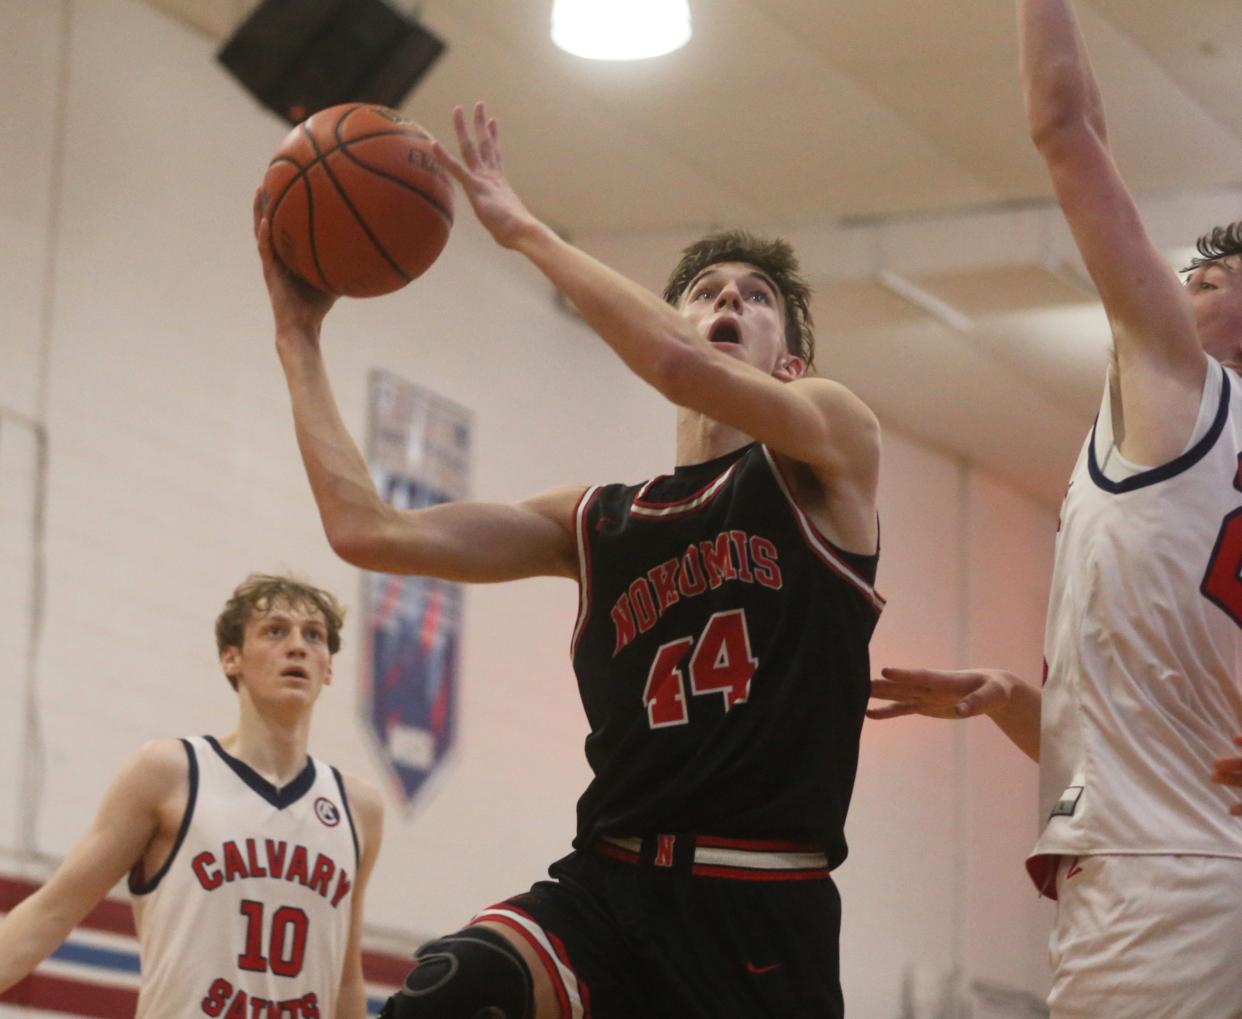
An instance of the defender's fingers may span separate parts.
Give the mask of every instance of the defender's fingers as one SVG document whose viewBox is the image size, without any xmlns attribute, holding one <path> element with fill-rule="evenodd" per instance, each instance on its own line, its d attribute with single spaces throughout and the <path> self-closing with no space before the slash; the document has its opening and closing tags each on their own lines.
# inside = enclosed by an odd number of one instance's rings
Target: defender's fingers
<svg viewBox="0 0 1242 1019">
<path fill-rule="evenodd" d="M 498 122 L 494 117 L 488 120 L 488 134 L 496 167 L 501 168 L 503 164 L 499 145 L 498 128 Z"/>
<path fill-rule="evenodd" d="M 961 674 L 953 671 L 943 670 L 890 667 L 886 667 L 881 670 L 881 675 L 885 678 L 929 688 L 935 686 L 942 686 L 947 683 L 960 682 Z"/>
<path fill-rule="evenodd" d="M 985 691 L 979 691 L 964 697 L 954 706 L 954 710 L 958 717 L 965 718 L 984 714 L 998 702 L 999 698 Z"/>
<path fill-rule="evenodd" d="M 870 697 L 896 701 L 926 701 L 934 699 L 925 688 L 909 684 L 880 679 L 871 681 Z"/>
<path fill-rule="evenodd" d="M 487 117 L 484 103 L 480 101 L 476 104 L 473 112 L 474 116 L 474 135 L 481 160 L 489 164 L 493 162 L 494 154 L 494 148 L 489 130 L 488 131 Z"/>
<path fill-rule="evenodd" d="M 478 155 L 475 145 L 468 132 L 466 126 L 464 110 L 460 105 L 453 108 L 452 121 L 461 154 L 465 164 L 472 169 L 477 165 Z"/>
<path fill-rule="evenodd" d="M 881 669 L 881 676 L 887 680 L 901 684 L 911 690 L 939 696 L 944 695 L 955 697 L 963 696 L 975 690 L 981 685 L 982 679 L 978 674 L 955 672 L 943 670 L 889 668 Z"/>
<path fill-rule="evenodd" d="M 469 178 L 469 171 L 459 160 L 446 150 L 438 140 L 432 140 L 432 158 L 443 167 L 460 183 L 464 186 Z"/>
<path fill-rule="evenodd" d="M 879 720 L 889 719 L 914 714 L 916 709 L 909 705 L 903 704 L 893 704 L 878 708 L 868 708 L 865 713 L 868 718 Z"/>
<path fill-rule="evenodd" d="M 1242 776 L 1242 758 L 1238 757 L 1228 757 L 1226 758 L 1220 758 L 1213 761 L 1213 773 L 1222 775 L 1235 774 Z"/>
</svg>

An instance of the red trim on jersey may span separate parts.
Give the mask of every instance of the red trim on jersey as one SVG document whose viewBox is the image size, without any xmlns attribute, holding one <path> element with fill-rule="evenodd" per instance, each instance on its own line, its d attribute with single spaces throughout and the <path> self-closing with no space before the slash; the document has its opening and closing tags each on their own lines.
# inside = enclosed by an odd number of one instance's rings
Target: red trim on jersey
<svg viewBox="0 0 1242 1019">
<path fill-rule="evenodd" d="M 830 867 L 801 870 L 779 869 L 752 869 L 703 864 L 692 864 L 691 873 L 696 876 L 722 878 L 747 881 L 789 881 L 824 880 L 830 876 Z"/>
<path fill-rule="evenodd" d="M 631 505 L 631 513 L 644 518 L 668 518 L 680 516 L 695 511 L 712 500 L 724 485 L 740 463 L 740 459 L 733 463 L 721 474 L 695 493 L 683 499 L 670 502 L 660 503 L 646 501 L 642 496 L 654 484 L 670 475 L 660 475 L 644 484 L 634 498 Z"/>
<path fill-rule="evenodd" d="M 878 591 L 835 554 L 831 542 L 821 533 L 795 499 L 771 451 L 765 446 L 764 451 L 778 484 L 793 511 L 796 522 L 808 547 L 837 575 L 855 588 L 869 600 L 878 613 L 885 607 L 886 599 Z"/>
<path fill-rule="evenodd" d="M 128 902 L 112 899 L 103 899 L 77 926 L 131 937 L 136 935 L 131 906 Z M 41 884 L 19 879 L 0 878 L 0 911 L 7 912 L 39 888 Z"/>
<path fill-rule="evenodd" d="M 579 613 L 571 639 L 571 662 L 575 654 L 590 611 L 590 582 L 591 578 L 590 559 L 590 543 L 586 527 L 587 512 L 600 491 L 600 486 L 592 486 L 583 491 L 574 509 L 575 537 L 579 560 L 578 564 L 579 576 Z"/>
<path fill-rule="evenodd" d="M 557 966 L 545 948 L 524 926 L 498 912 L 502 910 L 519 914 L 535 926 L 543 930 L 542 926 L 527 913 L 507 903 L 501 903 L 481 912 L 469 926 L 484 922 L 501 924 L 519 935 L 533 950 L 543 966 L 550 980 L 559 1005 L 561 1016 L 568 1017 L 572 1015 L 568 992 L 561 977 Z"/>
<path fill-rule="evenodd" d="M 818 844 L 777 840 L 723 838 L 700 835 L 695 837 L 695 846 L 734 849 L 763 852 L 783 852 L 814 853 L 823 852 L 823 846 Z"/>
<path fill-rule="evenodd" d="M 99 1019 L 130 1019 L 136 1011 L 138 994 L 136 990 L 83 982 L 35 973 L 25 978 L 0 995 L 0 1002 Z"/>
<path fill-rule="evenodd" d="M 1057 871 L 1060 859 L 1060 854 L 1040 854 L 1029 857 L 1025 862 L 1028 874 L 1040 895 L 1054 900 L 1058 900 Z"/>
</svg>

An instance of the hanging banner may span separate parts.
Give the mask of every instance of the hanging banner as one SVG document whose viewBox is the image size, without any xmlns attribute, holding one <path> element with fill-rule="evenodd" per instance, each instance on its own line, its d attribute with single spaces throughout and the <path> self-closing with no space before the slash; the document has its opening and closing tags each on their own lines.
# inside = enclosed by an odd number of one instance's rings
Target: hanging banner
<svg viewBox="0 0 1242 1019">
<path fill-rule="evenodd" d="M 365 645 L 361 687 L 363 720 L 399 794 L 410 807 L 443 763 L 455 740 L 462 594 L 460 585 L 425 577 L 364 573 L 363 594 Z M 388 372 L 377 370 L 369 378 L 367 461 L 382 499 L 399 509 L 417 509 L 464 498 L 468 495 L 470 415 L 464 408 Z"/>
</svg>

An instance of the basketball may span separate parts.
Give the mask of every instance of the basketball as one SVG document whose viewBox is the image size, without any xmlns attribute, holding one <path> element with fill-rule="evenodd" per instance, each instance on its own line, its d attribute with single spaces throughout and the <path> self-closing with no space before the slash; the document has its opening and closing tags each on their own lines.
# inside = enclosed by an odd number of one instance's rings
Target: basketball
<svg viewBox="0 0 1242 1019">
<path fill-rule="evenodd" d="M 417 124 L 388 107 L 362 103 L 350 103 L 323 109 L 296 126 L 286 137 L 268 167 L 263 183 L 273 247 L 280 260 L 301 279 L 324 292 L 353 297 L 377 296 L 397 290 L 427 271 L 445 246 L 453 219 L 453 193 L 450 179 L 431 156 L 432 137 Z"/>
</svg>

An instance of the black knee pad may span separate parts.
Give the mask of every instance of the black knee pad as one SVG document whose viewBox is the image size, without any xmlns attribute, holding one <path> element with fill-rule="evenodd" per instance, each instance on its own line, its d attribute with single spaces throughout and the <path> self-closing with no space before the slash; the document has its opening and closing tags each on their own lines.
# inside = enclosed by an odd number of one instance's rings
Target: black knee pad
<svg viewBox="0 0 1242 1019">
<path fill-rule="evenodd" d="M 389 999 L 380 1015 L 380 1019 L 529 1019 L 533 1011 L 533 995 L 531 977 L 525 961 L 514 947 L 494 930 L 475 926 L 425 944 L 415 954 L 415 965 L 406 978 L 403 987 Z"/>
</svg>

